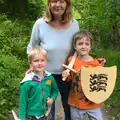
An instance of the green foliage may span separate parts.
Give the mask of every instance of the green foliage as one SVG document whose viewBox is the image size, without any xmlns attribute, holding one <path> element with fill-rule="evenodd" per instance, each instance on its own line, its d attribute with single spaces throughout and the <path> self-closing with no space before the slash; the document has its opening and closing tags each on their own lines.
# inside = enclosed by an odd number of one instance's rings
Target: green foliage
<svg viewBox="0 0 120 120">
<path fill-rule="evenodd" d="M 22 59 L 25 59 L 26 57 L 26 47 L 30 38 L 29 36 L 31 32 L 30 29 L 32 29 L 33 22 L 27 21 L 23 21 L 21 25 L 21 21 L 19 20 L 17 20 L 13 22 L 9 20 L 6 17 L 6 21 L 2 22 L 0 22 L 0 45 L 1 51 L 0 51 L 3 55 L 3 53 L 6 54 L 11 54 L 9 55 L 13 54 L 17 56 Z"/>
<path fill-rule="evenodd" d="M 1 114 L 0 115 L 0 120 L 10 120 L 8 118 Z"/>
<path fill-rule="evenodd" d="M 5 15 L 1 15 L 0 27 L 0 49 L 1 47 L 0 54 L 0 109 L 0 113 L 5 115 L 13 108 L 17 106 L 18 106 L 19 94 L 19 83 L 23 78 L 28 65 L 27 64 L 26 45 L 27 47 L 28 42 L 30 37 L 28 37 L 30 33 L 30 27 L 32 27 L 33 23 L 34 22 L 26 21 L 21 22 L 20 20 L 17 20 L 13 22 L 8 19 Z M 5 120 L 7 120 L 6 118 Z"/>
<path fill-rule="evenodd" d="M 17 18 L 24 20 L 29 19 L 36 20 L 37 18 L 42 16 L 43 15 L 44 7 L 45 3 L 44 5 L 44 0 L 13 0 L 15 1 L 11 0 L 3 0 L 1 1 L 0 2 L 0 13 L 4 13 L 8 15 L 9 17 L 10 18 L 15 19 L 19 19 Z"/>
<path fill-rule="evenodd" d="M 19 89 L 19 81 L 23 78 L 25 70 L 26 70 L 27 66 L 26 61 L 27 63 L 26 47 L 29 41 L 30 37 L 31 31 L 34 21 L 30 21 L 31 18 L 31 20 L 35 20 L 38 18 L 42 16 L 45 9 L 45 5 L 46 1 L 44 0 L 35 0 L 37 1 L 31 0 L 13 0 L 15 1 L 9 0 L 1 0 L 0 3 L 0 12 L 2 12 L 2 15 L 0 15 L 0 67 L 0 71 L 2 71 L 0 74 L 0 94 L 3 96 L 0 96 L 0 107 L 2 111 L 1 113 L 5 113 L 11 109 L 12 107 L 16 107 L 17 106 Z M 120 67 L 119 62 L 120 64 L 120 53 L 114 50 L 119 50 L 120 48 L 120 0 L 114 0 L 116 1 L 111 0 L 107 1 L 103 0 L 93 0 L 95 1 L 87 0 L 72 0 L 73 6 L 73 16 L 79 21 L 80 29 L 85 28 L 83 29 L 87 29 L 93 34 L 94 38 L 94 41 L 95 45 L 93 51 L 95 57 L 105 57 L 107 62 L 106 61 L 106 66 L 118 65 L 117 66 L 118 70 L 117 79 L 116 85 L 113 93 L 110 98 L 106 101 L 106 104 L 108 104 L 114 107 L 119 106 L 120 106 L 120 105 L 118 101 L 120 98 L 119 94 L 120 88 L 119 90 L 120 82 L 120 73 L 119 71 Z M 12 19 L 7 19 L 9 14 L 9 17 Z M 11 94 L 12 92 L 13 96 L 11 96 L 10 92 Z M 108 50 L 103 50 L 103 49 L 107 49 Z M 11 97 L 6 97 L 6 96 L 10 96 Z"/>
<path fill-rule="evenodd" d="M 37 1 L 33 0 L 29 0 L 29 17 L 35 20 L 38 18 L 43 16 L 43 14 L 45 7 L 45 1 L 43 0 L 35 0 Z"/>
<path fill-rule="evenodd" d="M 0 75 L 0 103 L 1 113 L 5 113 L 4 114 L 8 112 L 8 111 L 12 109 L 12 107 L 16 106 L 18 105 L 19 89 L 19 81 L 23 78 L 25 70 L 26 65 L 24 61 L 17 59 L 15 56 L 11 55 L 12 56 L 8 55 L 0 55 L 0 72 L 1 70 Z"/>
<path fill-rule="evenodd" d="M 0 22 L 3 22 L 7 20 L 7 18 L 6 13 L 5 15 L 4 13 L 0 15 Z"/>
<path fill-rule="evenodd" d="M 96 40 L 100 43 L 98 44 L 102 44 L 102 47 L 109 49 L 112 48 L 118 50 L 120 49 L 120 45 L 119 47 L 120 41 L 120 11 L 120 1 L 118 0 L 113 1 L 113 0 L 106 1 L 104 0 L 95 0 L 93 1 L 89 0 L 83 1 L 85 0 L 73 0 L 73 13 L 75 18 L 79 21 L 80 27 L 80 28 L 84 28 L 87 29 L 91 32 L 96 36 Z"/>
<path fill-rule="evenodd" d="M 105 104 L 109 105 L 114 112 L 113 113 L 114 116 L 116 116 L 116 119 L 119 118 L 118 120 L 120 119 L 120 116 L 117 116 L 118 112 L 119 114 L 120 103 L 119 101 L 120 97 L 120 93 L 119 95 L 120 91 L 120 70 L 119 72 L 120 66 L 120 52 L 118 52 L 111 50 L 95 49 L 94 48 L 94 53 L 95 53 L 97 58 L 103 58 L 103 56 L 106 60 L 106 62 L 105 66 L 112 66 L 116 65 L 117 67 L 117 78 L 114 90 L 112 94 L 105 102 Z"/>
</svg>

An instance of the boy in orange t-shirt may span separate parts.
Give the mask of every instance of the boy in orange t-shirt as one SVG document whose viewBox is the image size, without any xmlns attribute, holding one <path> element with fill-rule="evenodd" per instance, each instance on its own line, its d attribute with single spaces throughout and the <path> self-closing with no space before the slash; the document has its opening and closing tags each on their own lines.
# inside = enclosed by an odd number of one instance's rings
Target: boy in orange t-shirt
<svg viewBox="0 0 120 120">
<path fill-rule="evenodd" d="M 84 115 L 87 114 L 88 114 L 89 120 L 103 120 L 102 115 L 100 108 L 100 104 L 97 104 L 90 101 L 86 98 L 82 90 L 81 86 L 81 82 L 79 78 L 80 74 L 80 71 L 81 67 L 93 67 L 100 66 L 100 64 L 98 60 L 93 58 L 89 54 L 92 47 L 92 37 L 91 33 L 90 33 L 86 31 L 80 31 L 75 34 L 73 38 L 73 48 L 77 53 L 77 58 L 75 60 L 73 67 L 73 69 L 77 71 L 77 75 L 76 73 L 68 73 L 67 70 L 64 70 L 62 74 L 63 78 L 67 78 L 67 80 L 72 80 L 72 83 L 68 100 L 68 104 L 70 105 L 71 113 L 71 120 L 83 120 Z M 71 61 L 72 57 L 72 56 L 68 58 L 68 64 Z"/>
</svg>

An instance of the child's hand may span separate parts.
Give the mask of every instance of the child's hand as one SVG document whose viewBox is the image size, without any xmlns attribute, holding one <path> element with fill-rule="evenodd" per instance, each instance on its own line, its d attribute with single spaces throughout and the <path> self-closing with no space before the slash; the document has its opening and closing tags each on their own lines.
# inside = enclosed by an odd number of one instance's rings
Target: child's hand
<svg viewBox="0 0 120 120">
<path fill-rule="evenodd" d="M 104 58 L 99 58 L 97 59 L 101 65 L 102 66 L 104 66 L 106 62 L 106 59 Z"/>
<path fill-rule="evenodd" d="M 62 73 L 62 77 L 65 78 L 66 78 L 71 74 L 67 71 L 69 70 L 64 70 Z"/>
<path fill-rule="evenodd" d="M 54 100 L 53 99 L 48 97 L 47 100 L 47 104 L 49 108 L 52 104 Z"/>
</svg>

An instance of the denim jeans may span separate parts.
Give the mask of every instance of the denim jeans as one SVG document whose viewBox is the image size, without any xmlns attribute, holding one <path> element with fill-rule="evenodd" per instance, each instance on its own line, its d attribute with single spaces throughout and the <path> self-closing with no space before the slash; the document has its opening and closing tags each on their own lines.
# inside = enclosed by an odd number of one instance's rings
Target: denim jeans
<svg viewBox="0 0 120 120">
<path fill-rule="evenodd" d="M 55 102 L 54 102 L 51 107 L 50 118 L 50 120 L 55 120 Z"/>
<path fill-rule="evenodd" d="M 71 106 L 70 108 L 71 110 L 71 120 L 84 120 L 85 113 L 86 115 L 87 113 L 89 120 L 103 120 L 102 114 L 100 108 L 86 109 L 83 110 L 79 109 L 76 108 Z"/>
</svg>

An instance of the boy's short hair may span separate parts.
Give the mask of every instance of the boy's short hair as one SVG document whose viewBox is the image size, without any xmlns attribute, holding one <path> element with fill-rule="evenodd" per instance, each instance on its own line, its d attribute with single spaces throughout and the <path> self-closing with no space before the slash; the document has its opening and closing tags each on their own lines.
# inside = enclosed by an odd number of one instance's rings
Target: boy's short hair
<svg viewBox="0 0 120 120">
<path fill-rule="evenodd" d="M 77 32 L 73 35 L 71 47 L 71 49 L 69 53 L 67 58 L 69 58 L 69 56 L 73 56 L 76 50 L 75 48 L 77 40 L 80 39 L 84 38 L 82 37 L 87 37 L 88 40 L 90 40 L 91 46 L 92 48 L 93 46 L 93 38 L 92 34 L 88 31 L 83 29 L 84 30 L 81 30 Z M 67 64 L 67 59 L 66 62 Z"/>
<path fill-rule="evenodd" d="M 48 60 L 47 51 L 42 48 L 33 48 L 28 55 L 28 62 L 31 63 L 36 54 L 37 55 L 43 55 L 45 58 L 47 62 Z"/>
<path fill-rule="evenodd" d="M 85 30 L 82 30 L 74 34 L 73 39 L 73 46 L 77 45 L 76 44 L 76 42 L 78 39 L 82 39 L 83 37 L 87 37 L 88 40 L 89 38 L 92 48 L 93 46 L 93 37 L 91 33 L 89 31 Z"/>
</svg>

